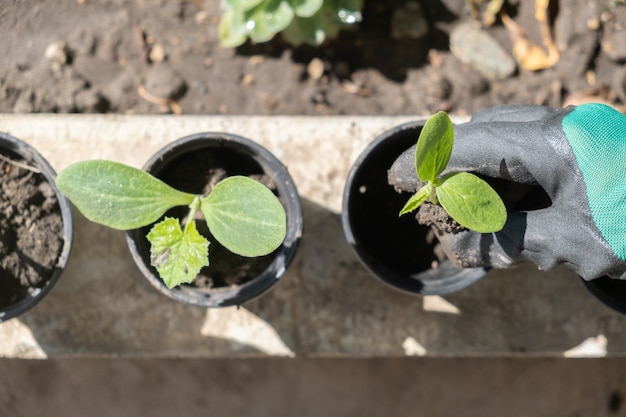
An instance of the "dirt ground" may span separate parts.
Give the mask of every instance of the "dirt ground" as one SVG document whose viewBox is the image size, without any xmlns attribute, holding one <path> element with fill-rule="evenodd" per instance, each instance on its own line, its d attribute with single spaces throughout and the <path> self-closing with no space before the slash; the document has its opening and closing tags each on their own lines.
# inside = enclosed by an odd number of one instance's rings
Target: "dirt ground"
<svg viewBox="0 0 626 417">
<path fill-rule="evenodd" d="M 462 63 L 457 56 L 478 53 L 469 46 L 455 56 L 450 50 L 450 35 L 461 23 L 474 21 L 464 0 L 421 1 L 428 32 L 418 40 L 399 30 L 393 16 L 412 0 L 366 1 L 359 30 L 347 31 L 320 47 L 291 47 L 278 39 L 265 44 L 246 44 L 236 50 L 220 48 L 216 35 L 220 14 L 220 1 L 186 0 L 1 0 L 0 13 L 0 112 L 47 112 L 158 113 L 181 112 L 185 114 L 296 114 L 319 115 L 350 114 L 428 114 L 441 109 L 460 114 L 471 114 L 483 108 L 506 103 L 532 103 L 556 106 L 593 99 L 607 101 L 622 108 L 626 102 L 626 4 L 621 0 L 552 0 L 549 12 L 554 41 L 561 57 L 553 67 L 533 72 L 518 64 L 513 74 L 495 79 L 484 75 L 475 65 Z M 506 11 L 538 46 L 545 50 L 533 1 L 508 1 Z M 510 55 L 514 44 L 500 19 L 485 31 Z M 390 35 L 399 31 L 406 34 L 402 39 Z M 496 59 L 495 55 L 478 61 Z"/>
</svg>

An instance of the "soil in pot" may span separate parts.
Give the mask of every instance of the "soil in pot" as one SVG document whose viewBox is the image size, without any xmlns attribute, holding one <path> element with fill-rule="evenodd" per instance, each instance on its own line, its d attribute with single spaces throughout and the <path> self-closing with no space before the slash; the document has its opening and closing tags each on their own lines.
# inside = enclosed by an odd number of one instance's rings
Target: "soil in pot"
<svg viewBox="0 0 626 417">
<path fill-rule="evenodd" d="M 177 189 L 190 193 L 207 195 L 217 183 L 227 177 L 235 175 L 247 176 L 262 183 L 276 193 L 275 185 L 258 164 L 250 159 L 242 161 L 241 155 L 232 149 L 224 148 L 200 149 L 192 153 L 186 154 L 184 158 L 177 158 L 156 174 L 160 179 Z M 274 253 L 259 257 L 250 258 L 237 255 L 224 248 L 211 234 L 201 213 L 196 213 L 196 225 L 200 233 L 209 240 L 209 266 L 202 269 L 194 281 L 190 284 L 183 284 L 201 291 L 213 291 L 217 289 L 243 285 L 260 275 L 273 261 Z M 188 214 L 188 207 L 177 207 L 168 211 L 164 216 L 179 218 L 184 223 Z M 147 226 L 141 230 L 144 236 L 148 233 L 152 226 Z M 147 240 L 143 243 L 149 247 Z"/>
<path fill-rule="evenodd" d="M 63 248 L 63 222 L 60 207 L 53 187 L 37 169 L 32 167 L 33 163 L 7 150 L 2 150 L 0 167 L 0 308 L 9 306 L 18 302 L 43 287 L 52 276 Z"/>
</svg>

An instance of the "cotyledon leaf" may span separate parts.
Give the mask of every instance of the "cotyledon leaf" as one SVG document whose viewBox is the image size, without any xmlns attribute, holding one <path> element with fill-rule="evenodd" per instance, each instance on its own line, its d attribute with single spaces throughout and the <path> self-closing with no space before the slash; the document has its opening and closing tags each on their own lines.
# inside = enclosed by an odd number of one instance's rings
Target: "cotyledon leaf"
<svg viewBox="0 0 626 417">
<path fill-rule="evenodd" d="M 92 221 L 115 229 L 128 230 L 146 226 L 158 220 L 166 211 L 172 207 L 191 204 L 195 196 L 175 189 L 149 174 L 143 171 L 117 162 L 101 160 L 91 160 L 76 163 L 62 170 L 57 176 L 56 183 L 61 192 L 71 201 L 85 217 Z"/>
<path fill-rule="evenodd" d="M 415 154 L 415 165 L 418 176 L 422 181 L 429 181 L 434 182 L 436 178 L 446 167 L 449 161 L 451 155 L 454 139 L 454 133 L 453 126 L 449 117 L 445 112 L 440 111 L 428 119 L 421 131 L 417 142 Z"/>
<path fill-rule="evenodd" d="M 487 182 L 470 173 L 461 172 L 447 176 L 436 190 L 438 201 L 450 216 L 463 226 L 471 230 L 482 233 L 499 232 L 504 226 L 507 216 L 505 205 L 499 196 Z"/>
<path fill-rule="evenodd" d="M 416 193 L 411 196 L 405 205 L 402 209 L 399 214 L 400 216 L 411 212 L 415 210 L 424 202 L 428 199 L 433 188 L 432 183 L 428 183 L 420 188 Z"/>
<path fill-rule="evenodd" d="M 251 257 L 266 255 L 272 252 L 283 242 L 286 232 L 286 213 L 278 198 L 264 185 L 247 177 L 239 176 L 233 176 L 223 180 L 216 185 L 209 195 L 201 199 L 201 208 L 210 231 L 218 242 L 235 254 Z"/>
</svg>

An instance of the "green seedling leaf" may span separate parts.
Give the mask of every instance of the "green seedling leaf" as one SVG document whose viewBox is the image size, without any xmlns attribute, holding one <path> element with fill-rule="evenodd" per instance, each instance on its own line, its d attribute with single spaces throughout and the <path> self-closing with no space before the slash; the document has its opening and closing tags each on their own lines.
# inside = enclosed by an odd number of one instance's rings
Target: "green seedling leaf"
<svg viewBox="0 0 626 417">
<path fill-rule="evenodd" d="M 454 138 L 454 133 L 453 126 L 449 117 L 445 112 L 440 111 L 429 118 L 422 129 L 416 146 L 415 159 L 415 164 L 418 176 L 423 181 L 428 181 L 435 182 L 436 178 L 445 168 L 449 161 L 452 150 Z"/>
<path fill-rule="evenodd" d="M 399 214 L 401 216 L 405 214 L 409 213 L 417 209 L 421 204 L 427 200 L 430 195 L 433 188 L 432 184 L 428 183 L 421 188 L 410 198 L 402 209 Z"/>
<path fill-rule="evenodd" d="M 286 234 L 286 216 L 284 208 L 276 196 L 266 187 L 258 182 L 244 176 L 233 176 L 225 179 L 218 183 L 208 196 L 201 198 L 201 209 L 205 217 L 209 229 L 215 238 L 225 247 L 232 252 L 244 256 L 253 257 L 269 254 L 281 244 Z"/>
<path fill-rule="evenodd" d="M 250 11 L 245 13 L 245 20 L 249 31 L 248 34 L 252 40 L 259 43 L 268 41 L 273 38 L 275 34 L 287 28 L 292 21 L 295 15 L 294 11 L 287 1 L 283 0 L 266 0 Z"/>
<path fill-rule="evenodd" d="M 318 13 L 309 18 L 296 17 L 292 22 L 282 33 L 283 37 L 291 44 L 297 46 L 306 43 L 313 45 L 319 45 L 326 39 L 326 35 L 320 13 Z"/>
<path fill-rule="evenodd" d="M 267 0 L 221 0 L 221 5 L 223 10 L 231 10 L 235 9 L 244 12 L 249 10 L 255 7 L 262 2 Z"/>
<path fill-rule="evenodd" d="M 248 30 L 243 12 L 239 10 L 227 10 L 223 14 L 218 27 L 218 35 L 221 46 L 228 48 L 234 48 L 241 45 L 246 42 Z"/>
<path fill-rule="evenodd" d="M 487 182 L 470 173 L 462 172 L 445 177 L 437 190 L 437 197 L 441 205 L 451 217 L 463 226 L 471 230 L 482 233 L 488 233 L 500 231 L 504 226 L 507 216 L 506 209 L 500 197 Z"/>
<path fill-rule="evenodd" d="M 92 221 L 115 229 L 128 230 L 145 226 L 156 221 L 170 208 L 175 206 L 188 205 L 194 200 L 194 195 L 178 191 L 147 173 L 143 171 L 117 162 L 97 160 L 74 163 L 62 171 L 57 175 L 56 183 L 61 192 L 67 196 L 83 215 Z"/>
<path fill-rule="evenodd" d="M 307 18 L 312 16 L 319 11 L 323 4 L 324 0 L 288 0 L 289 4 L 291 5 L 295 12 L 296 16 Z"/>
<path fill-rule="evenodd" d="M 151 246 L 151 263 L 156 269 L 166 285 L 170 289 L 180 284 L 192 282 L 203 267 L 209 265 L 208 256 L 209 241 L 199 234 L 193 220 L 188 223 L 183 231 L 178 220 L 173 218 L 166 218 L 153 227 L 147 236 Z"/>
</svg>

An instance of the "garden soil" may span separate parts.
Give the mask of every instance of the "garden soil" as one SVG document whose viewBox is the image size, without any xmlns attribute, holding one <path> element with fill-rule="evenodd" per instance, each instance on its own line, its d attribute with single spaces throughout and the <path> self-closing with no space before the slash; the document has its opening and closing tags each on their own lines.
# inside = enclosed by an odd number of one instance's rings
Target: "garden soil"
<svg viewBox="0 0 626 417">
<path fill-rule="evenodd" d="M 0 201 L 0 307 L 8 306 L 24 298 L 37 288 L 41 287 L 52 277 L 63 247 L 63 223 L 59 205 L 52 186 L 43 175 L 17 165 L 27 166 L 28 162 L 23 160 L 18 161 L 15 155 L 9 155 L 10 161 L 5 154 L 0 161 L 0 171 L 3 180 L 0 184 L 0 192 L 3 197 Z"/>
<path fill-rule="evenodd" d="M 266 44 L 246 44 L 236 49 L 221 48 L 218 41 L 220 2 L 209 0 L 72 0 L 66 1 L 0 0 L 0 112 L 20 112 L 157 114 L 168 113 L 197 114 L 280 114 L 329 115 L 351 114 L 374 115 L 413 114 L 423 116 L 442 109 L 457 114 L 472 114 L 484 108 L 506 103 L 530 103 L 556 106 L 593 100 L 607 102 L 622 109 L 626 101 L 626 5 L 623 0 L 551 0 L 548 18 L 560 59 L 552 67 L 534 72 L 518 64 L 512 74 L 492 79 L 478 67 L 503 64 L 496 55 L 481 58 L 478 40 L 465 43 L 465 50 L 450 52 L 450 36 L 462 23 L 478 21 L 470 13 L 466 0 L 420 1 L 426 30 L 419 39 L 410 25 L 402 28 L 398 16 L 408 13 L 407 4 L 416 0 L 366 1 L 360 26 L 317 48 L 307 46 L 291 47 L 278 38 Z M 546 51 L 532 1 L 507 1 L 506 12 L 541 50 Z M 510 56 L 515 44 L 500 18 L 484 31 Z"/>
</svg>

